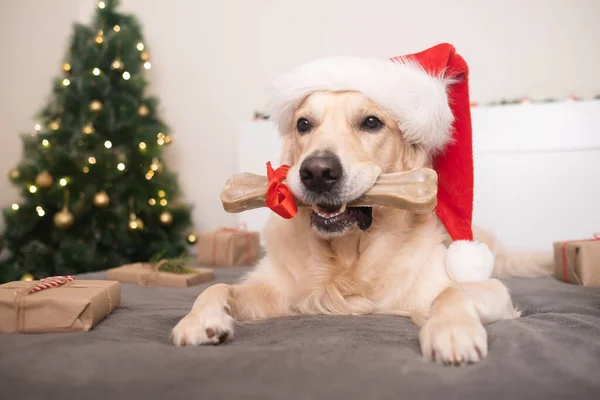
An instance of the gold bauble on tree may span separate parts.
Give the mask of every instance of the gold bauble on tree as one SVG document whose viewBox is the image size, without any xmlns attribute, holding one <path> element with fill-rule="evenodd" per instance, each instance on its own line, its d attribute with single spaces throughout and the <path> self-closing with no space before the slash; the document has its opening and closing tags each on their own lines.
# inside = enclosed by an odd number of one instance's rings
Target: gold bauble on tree
<svg viewBox="0 0 600 400">
<path fill-rule="evenodd" d="M 147 116 L 149 114 L 149 110 L 147 106 L 143 104 L 138 108 L 138 115 L 142 116 L 143 117 Z"/>
<path fill-rule="evenodd" d="M 53 183 L 53 177 L 46 171 L 42 171 L 36 176 L 35 180 L 35 184 L 40 188 L 49 188 Z"/>
<path fill-rule="evenodd" d="M 94 39 L 97 44 L 102 44 L 104 41 L 104 37 L 102 29 L 101 31 L 100 29 Z"/>
<path fill-rule="evenodd" d="M 137 230 L 141 230 L 144 228 L 144 224 L 142 220 L 139 218 L 134 218 L 129 220 L 129 229 L 133 231 Z"/>
<path fill-rule="evenodd" d="M 60 120 L 58 119 L 51 121 L 48 126 L 51 130 L 55 131 L 59 129 L 60 129 Z"/>
<path fill-rule="evenodd" d="M 160 223 L 164 225 L 170 225 L 173 221 L 173 215 L 168 211 L 164 211 L 160 214 L 159 219 Z"/>
<path fill-rule="evenodd" d="M 101 101 L 97 100 L 94 100 L 89 103 L 89 108 L 91 111 L 98 112 L 102 110 L 103 109 L 103 105 Z"/>
<path fill-rule="evenodd" d="M 119 57 L 116 57 L 112 62 L 110 67 L 114 70 L 119 70 L 123 69 L 124 65 L 122 61 Z"/>
<path fill-rule="evenodd" d="M 150 166 L 150 170 L 155 172 L 157 173 L 161 173 L 163 169 L 163 167 L 161 163 L 159 162 L 158 158 L 153 158 L 152 162 Z"/>
<path fill-rule="evenodd" d="M 146 61 L 148 61 L 150 58 L 149 53 L 145 51 L 143 51 L 140 55 L 141 60 Z"/>
<path fill-rule="evenodd" d="M 31 281 L 35 280 L 34 276 L 32 274 L 28 273 L 26 273 L 19 279 L 22 281 Z"/>
<path fill-rule="evenodd" d="M 82 133 L 87 135 L 92 134 L 95 132 L 93 125 L 91 122 L 88 122 L 87 124 L 82 127 Z"/>
<path fill-rule="evenodd" d="M 110 202 L 110 199 L 107 193 L 103 191 L 100 192 L 95 194 L 94 199 L 93 201 L 95 206 L 103 208 L 108 206 Z"/>
<path fill-rule="evenodd" d="M 60 211 L 55 214 L 54 219 L 54 223 L 57 228 L 65 230 L 71 227 L 74 221 L 74 217 L 66 207 Z"/>
<path fill-rule="evenodd" d="M 62 69 L 64 73 L 69 73 L 71 71 L 71 67 L 70 63 L 66 62 L 62 65 Z"/>
<path fill-rule="evenodd" d="M 17 168 L 12 168 L 11 170 L 10 168 L 8 175 L 9 179 L 13 181 L 19 178 L 20 176 L 20 170 Z"/>
<path fill-rule="evenodd" d="M 187 242 L 190 244 L 195 244 L 197 240 L 197 238 L 196 234 L 192 233 L 190 233 L 187 237 Z"/>
</svg>

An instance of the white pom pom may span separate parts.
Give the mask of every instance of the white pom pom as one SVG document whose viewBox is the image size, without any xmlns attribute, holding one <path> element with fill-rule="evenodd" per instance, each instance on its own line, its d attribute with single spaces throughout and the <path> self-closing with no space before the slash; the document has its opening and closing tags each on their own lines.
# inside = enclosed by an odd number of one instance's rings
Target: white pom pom
<svg viewBox="0 0 600 400">
<path fill-rule="evenodd" d="M 481 281 L 490 279 L 494 265 L 494 255 L 485 243 L 460 240 L 452 243 L 448 249 L 446 255 L 446 270 L 449 276 L 456 282 L 471 281 Z"/>
</svg>

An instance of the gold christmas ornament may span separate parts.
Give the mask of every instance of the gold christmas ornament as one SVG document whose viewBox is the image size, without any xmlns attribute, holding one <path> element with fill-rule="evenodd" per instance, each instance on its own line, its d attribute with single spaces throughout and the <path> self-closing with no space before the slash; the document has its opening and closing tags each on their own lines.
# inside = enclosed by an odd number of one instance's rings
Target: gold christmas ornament
<svg viewBox="0 0 600 400">
<path fill-rule="evenodd" d="M 48 126 L 51 130 L 55 131 L 59 129 L 60 129 L 60 120 L 58 119 L 51 121 Z"/>
<path fill-rule="evenodd" d="M 35 280 L 34 276 L 32 274 L 28 273 L 26 273 L 19 279 L 22 281 L 31 281 Z"/>
<path fill-rule="evenodd" d="M 20 176 L 20 170 L 17 168 L 12 168 L 11 170 L 10 168 L 8 175 L 9 179 L 13 181 L 19 178 Z"/>
<path fill-rule="evenodd" d="M 172 140 L 171 136 L 165 136 L 164 141 L 165 144 L 169 144 L 173 141 Z"/>
<path fill-rule="evenodd" d="M 70 63 L 67 62 L 62 65 L 62 69 L 64 73 L 69 73 L 71 71 L 71 67 Z"/>
<path fill-rule="evenodd" d="M 152 162 L 150 166 L 150 170 L 155 172 L 160 173 L 162 170 L 162 165 L 157 158 L 153 158 Z"/>
<path fill-rule="evenodd" d="M 170 225 L 173 221 L 173 215 L 168 211 L 164 211 L 160 214 L 159 219 L 161 224 L 166 225 Z"/>
<path fill-rule="evenodd" d="M 116 70 L 121 70 L 124 66 L 122 60 L 118 57 L 114 59 L 111 64 L 111 69 Z"/>
<path fill-rule="evenodd" d="M 95 132 L 93 125 L 91 122 L 88 122 L 82 129 L 81 131 L 82 133 L 87 135 L 92 134 Z"/>
<path fill-rule="evenodd" d="M 100 29 L 94 39 L 97 44 L 102 44 L 104 41 L 104 37 L 102 29 L 101 31 Z"/>
<path fill-rule="evenodd" d="M 54 223 L 57 228 L 65 230 L 71 227 L 74 221 L 74 216 L 69 211 L 66 207 L 54 215 Z"/>
<path fill-rule="evenodd" d="M 149 110 L 147 106 L 143 104 L 138 108 L 138 115 L 142 116 L 143 117 L 147 116 L 149 114 Z"/>
<path fill-rule="evenodd" d="M 92 100 L 89 105 L 89 109 L 92 111 L 97 112 L 101 111 L 103 109 L 103 105 L 101 101 L 97 100 Z"/>
<path fill-rule="evenodd" d="M 108 206 L 110 202 L 110 198 L 106 192 L 102 191 L 103 192 L 96 193 L 93 201 L 95 206 L 103 208 Z"/>
<path fill-rule="evenodd" d="M 143 230 L 144 226 L 144 224 L 142 220 L 136 216 L 135 212 L 134 211 L 134 197 L 130 197 L 129 200 L 129 206 L 130 214 L 128 226 L 130 231 Z"/>
<path fill-rule="evenodd" d="M 190 244 L 195 244 L 197 240 L 197 238 L 196 234 L 192 233 L 187 236 L 187 242 Z"/>
<path fill-rule="evenodd" d="M 43 188 L 49 188 L 53 183 L 53 177 L 46 171 L 42 171 L 37 175 L 35 179 L 35 183 L 38 187 Z"/>
<path fill-rule="evenodd" d="M 144 224 L 142 220 L 138 218 L 134 218 L 136 219 L 130 219 L 129 224 L 129 229 L 133 231 L 137 230 L 141 230 L 144 228 Z"/>
<path fill-rule="evenodd" d="M 142 61 L 148 61 L 150 58 L 149 53 L 145 51 L 143 51 L 142 53 L 141 51 L 140 57 Z"/>
</svg>

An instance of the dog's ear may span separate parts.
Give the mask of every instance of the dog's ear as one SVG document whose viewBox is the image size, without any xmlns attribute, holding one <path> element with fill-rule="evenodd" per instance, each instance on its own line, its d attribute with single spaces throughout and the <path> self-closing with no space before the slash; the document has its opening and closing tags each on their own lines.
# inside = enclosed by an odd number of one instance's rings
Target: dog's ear
<svg viewBox="0 0 600 400">
<path fill-rule="evenodd" d="M 399 151 L 400 155 L 398 159 L 399 163 L 397 171 L 401 171 L 430 166 L 430 160 L 426 150 L 419 144 L 411 144 L 403 142 Z"/>
</svg>

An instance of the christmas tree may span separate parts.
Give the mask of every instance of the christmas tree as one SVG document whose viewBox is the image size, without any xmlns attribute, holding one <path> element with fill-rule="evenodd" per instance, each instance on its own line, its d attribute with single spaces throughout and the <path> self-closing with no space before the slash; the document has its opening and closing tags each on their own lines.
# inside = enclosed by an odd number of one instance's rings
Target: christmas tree
<svg viewBox="0 0 600 400">
<path fill-rule="evenodd" d="M 98 1 L 96 12 L 91 26 L 76 24 L 59 78 L 55 80 L 50 98 L 39 114 L 32 132 L 23 135 L 23 157 L 18 166 L 9 172 L 9 178 L 20 188 L 22 200 L 3 210 L 6 224 L 4 235 L 5 254 L 0 267 L 0 282 L 102 270 L 130 262 L 147 261 L 159 252 L 165 257 L 180 256 L 185 250 L 185 234 L 190 225 L 190 207 L 178 201 L 179 190 L 176 178 L 163 164 L 161 155 L 172 139 L 168 127 L 158 116 L 158 99 L 143 95 L 148 83 L 144 75 L 151 67 L 150 56 L 135 16 L 117 12 L 118 0 Z"/>
</svg>

